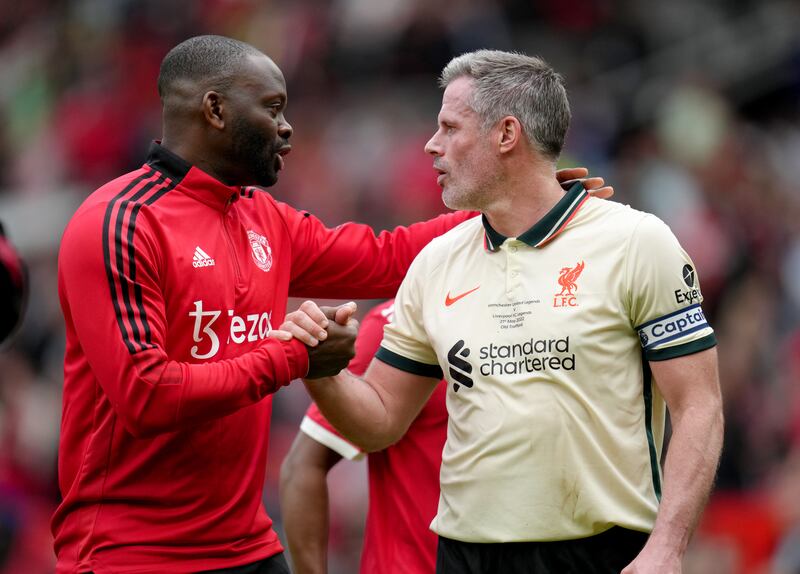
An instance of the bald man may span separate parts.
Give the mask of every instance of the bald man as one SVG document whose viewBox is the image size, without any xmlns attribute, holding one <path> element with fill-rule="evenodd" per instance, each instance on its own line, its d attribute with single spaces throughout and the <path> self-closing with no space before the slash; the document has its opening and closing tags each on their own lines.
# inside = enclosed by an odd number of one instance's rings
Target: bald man
<svg viewBox="0 0 800 574">
<path fill-rule="evenodd" d="M 284 115 L 288 97 L 282 72 L 269 58 L 247 44 L 221 37 L 203 35 L 178 45 L 163 60 L 158 85 L 163 105 L 163 140 L 152 145 L 144 166 L 99 188 L 80 206 L 64 234 L 59 257 L 59 294 L 68 330 L 58 475 L 63 499 L 52 521 L 59 572 L 193 572 L 217 569 L 246 572 L 288 572 L 280 543 L 260 500 L 265 474 L 272 393 L 302 375 L 342 368 L 349 359 L 346 340 L 310 348 L 297 339 L 281 340 L 272 328 L 281 325 L 289 296 L 352 298 L 372 298 L 393 296 L 415 254 L 431 239 L 466 219 L 470 214 L 452 214 L 376 237 L 370 227 L 351 223 L 330 230 L 309 213 L 297 211 L 254 186 L 273 186 L 284 163 L 292 130 Z"/>
</svg>

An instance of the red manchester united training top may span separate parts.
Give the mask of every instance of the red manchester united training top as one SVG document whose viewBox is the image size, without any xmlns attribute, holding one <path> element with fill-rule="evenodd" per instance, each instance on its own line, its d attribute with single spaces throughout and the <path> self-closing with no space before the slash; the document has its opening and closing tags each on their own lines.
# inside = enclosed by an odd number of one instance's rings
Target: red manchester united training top
<svg viewBox="0 0 800 574">
<path fill-rule="evenodd" d="M 439 471 L 447 432 L 446 387 L 440 383 L 430 398 L 401 440 L 384 450 L 368 454 L 369 480 L 369 507 L 366 523 L 360 570 L 361 574 L 434 574 L 438 536 L 428 528 L 436 513 L 439 497 Z M 380 346 L 383 335 L 383 327 L 390 319 L 393 309 L 393 299 L 371 310 L 363 319 L 356 344 L 356 354 L 348 368 L 357 375 L 363 374 Z M 347 458 L 355 458 L 360 452 L 357 447 L 347 442 L 325 418 L 313 402 L 309 407 L 301 426 L 303 432 Z"/>
<path fill-rule="evenodd" d="M 52 520 L 59 572 L 185 572 L 242 565 L 283 550 L 261 503 L 271 411 L 270 394 L 308 371 L 307 351 L 297 340 L 285 344 L 269 337 L 270 330 L 282 324 L 288 296 L 347 298 L 392 297 L 415 254 L 431 239 L 474 214 L 451 214 L 376 237 L 368 225 L 346 224 L 330 230 L 310 214 L 297 211 L 255 188 L 228 187 L 155 143 L 144 166 L 97 189 L 78 210 L 64 233 L 59 256 L 59 295 L 65 317 L 67 342 L 58 476 L 63 499 Z"/>
</svg>

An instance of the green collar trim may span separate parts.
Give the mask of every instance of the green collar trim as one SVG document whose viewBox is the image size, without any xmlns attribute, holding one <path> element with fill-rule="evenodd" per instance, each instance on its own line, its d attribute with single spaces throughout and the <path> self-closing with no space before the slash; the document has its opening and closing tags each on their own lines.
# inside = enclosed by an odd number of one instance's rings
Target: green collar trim
<svg viewBox="0 0 800 574">
<path fill-rule="evenodd" d="M 562 231 L 590 195 L 578 181 L 564 195 L 553 208 L 529 229 L 520 235 L 517 239 L 532 247 L 542 247 Z M 502 245 L 508 238 L 491 227 L 486 216 L 482 214 L 482 220 L 485 231 L 485 240 L 484 245 L 487 250 L 493 252 L 498 251 Z"/>
</svg>

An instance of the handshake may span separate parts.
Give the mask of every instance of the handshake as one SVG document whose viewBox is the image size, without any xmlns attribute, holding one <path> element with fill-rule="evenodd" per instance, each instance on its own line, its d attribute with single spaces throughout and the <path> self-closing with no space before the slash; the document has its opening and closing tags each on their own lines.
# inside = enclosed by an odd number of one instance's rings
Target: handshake
<svg viewBox="0 0 800 574">
<path fill-rule="evenodd" d="M 278 331 L 273 331 L 271 335 L 280 340 L 298 339 L 308 346 L 309 370 L 304 379 L 313 379 L 334 376 L 346 367 L 355 354 L 355 342 L 358 331 L 358 321 L 352 317 L 357 309 L 356 303 L 351 302 L 335 307 L 320 307 L 312 301 L 305 301 L 297 310 L 287 314 Z"/>
</svg>

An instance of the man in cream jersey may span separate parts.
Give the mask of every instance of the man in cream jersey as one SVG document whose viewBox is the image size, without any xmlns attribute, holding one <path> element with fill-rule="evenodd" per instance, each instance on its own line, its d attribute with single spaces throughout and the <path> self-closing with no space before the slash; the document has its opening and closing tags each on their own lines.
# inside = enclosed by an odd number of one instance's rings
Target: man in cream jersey
<svg viewBox="0 0 800 574">
<path fill-rule="evenodd" d="M 427 144 L 448 207 L 483 212 L 430 243 L 415 260 L 397 296 L 394 322 L 387 326 L 379 352 L 361 380 L 348 373 L 305 383 L 323 413 L 348 439 L 370 451 L 383 448 L 399 439 L 442 377 L 446 377 L 449 424 L 441 471 L 441 499 L 431 527 L 439 536 L 437 573 L 676 573 L 713 481 L 721 446 L 723 425 L 714 334 L 700 307 L 702 298 L 694 266 L 666 225 L 652 215 L 589 196 L 579 183 L 565 194 L 553 175 L 571 116 L 561 77 L 540 59 L 512 53 L 479 50 L 453 59 L 441 74 L 445 90 L 436 133 Z M 666 408 L 671 412 L 672 437 L 663 472 L 660 467 Z"/>
</svg>

